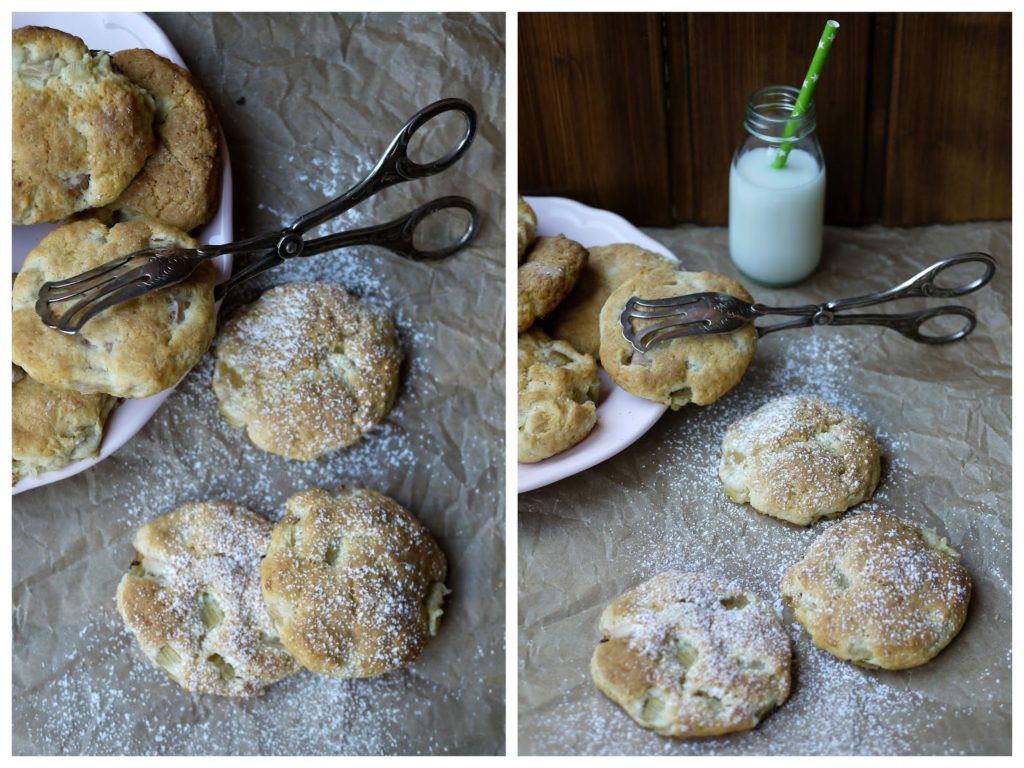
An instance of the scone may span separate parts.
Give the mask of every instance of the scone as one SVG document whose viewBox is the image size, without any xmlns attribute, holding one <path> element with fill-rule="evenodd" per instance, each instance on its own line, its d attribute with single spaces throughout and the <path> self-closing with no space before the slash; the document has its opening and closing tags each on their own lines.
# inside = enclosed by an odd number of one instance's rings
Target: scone
<svg viewBox="0 0 1024 768">
<path fill-rule="evenodd" d="M 264 687 L 300 669 L 282 646 L 262 600 L 259 578 L 260 563 L 270 538 L 271 524 L 242 506 L 222 501 L 187 504 L 144 525 L 135 535 L 136 554 L 130 569 L 118 586 L 115 604 L 127 627 L 136 637 L 145 655 L 187 691 L 232 696 L 247 696 L 261 693 Z"/>
<path fill-rule="evenodd" d="M 518 461 L 525 463 L 541 461 L 578 443 L 593 429 L 597 419 L 596 404 L 600 390 L 597 367 L 592 357 L 578 352 L 565 342 L 552 340 L 540 329 L 532 329 L 518 337 Z"/>
<path fill-rule="evenodd" d="M 219 145 L 219 125 L 213 107 L 197 79 L 185 69 L 150 50 L 132 49 L 115 52 L 111 57 L 116 69 L 153 96 L 156 108 L 154 128 L 157 142 L 156 150 L 124 191 L 107 208 L 116 221 L 149 216 L 188 232 L 210 221 L 217 210 L 221 172 Z"/>
<path fill-rule="evenodd" d="M 790 395 L 771 401 L 730 425 L 722 442 L 719 475 L 727 495 L 737 503 L 748 503 L 759 512 L 800 525 L 808 525 L 823 517 L 839 513 L 871 497 L 878 483 L 880 472 L 880 454 L 878 445 L 868 426 L 860 419 L 819 397 L 808 395 Z"/>
<path fill-rule="evenodd" d="M 896 670 L 918 666 L 935 657 L 963 627 L 971 594 L 971 577 L 948 542 L 928 529 L 920 529 L 882 512 L 869 512 L 848 516 L 819 535 L 799 562 L 787 569 L 781 584 L 782 596 L 818 647 L 858 665 Z"/>
<path fill-rule="evenodd" d="M 673 270 L 678 268 L 675 262 L 661 254 L 650 251 L 633 244 L 620 243 L 611 245 L 588 248 L 588 258 L 577 285 L 566 299 L 556 309 L 550 328 L 551 337 L 564 340 L 580 351 L 600 359 L 600 311 L 613 290 L 627 279 L 646 269 L 662 269 Z"/>
<path fill-rule="evenodd" d="M 333 494 L 317 489 L 300 492 L 288 500 L 284 517 L 275 525 L 267 555 L 261 567 L 263 593 L 268 610 L 288 651 L 307 669 L 340 678 L 369 678 L 406 665 L 416 658 L 438 628 L 445 593 L 446 559 L 428 530 L 393 499 L 369 489 L 343 489 Z"/>
<path fill-rule="evenodd" d="M 600 357 L 602 365 L 614 381 L 625 390 L 641 397 L 663 403 L 677 409 L 691 402 L 701 406 L 713 403 L 738 384 L 756 352 L 757 332 L 752 323 L 729 333 L 690 336 L 659 342 L 645 353 L 637 352 L 623 336 L 620 315 L 630 297 L 657 299 L 702 292 L 723 292 L 749 302 L 753 300 L 742 285 L 728 277 L 708 272 L 697 272 L 650 270 L 630 278 L 612 292 L 601 311 L 600 320 L 601 342 Z M 635 324 L 638 328 L 653 321 Z"/>
<path fill-rule="evenodd" d="M 12 220 L 16 225 L 55 221 L 78 211 L 108 204 L 121 194 L 155 148 L 153 131 L 154 103 L 150 96 L 112 68 L 107 52 L 91 52 L 81 39 L 57 30 L 40 27 L 23 27 L 13 31 L 12 61 L 13 69 Z"/>
<path fill-rule="evenodd" d="M 537 221 L 535 213 L 530 205 L 525 201 L 523 197 L 518 196 L 518 262 L 521 264 L 529 247 L 533 243 L 536 238 L 537 226 Z"/>
<path fill-rule="evenodd" d="M 216 326 L 213 293 L 215 269 L 206 261 L 183 283 L 143 295 L 109 308 L 88 321 L 76 335 L 66 334 L 43 325 L 34 308 L 42 283 L 72 277 L 121 256 L 146 247 L 172 245 L 195 247 L 195 241 L 179 230 L 151 219 L 120 223 L 110 228 L 96 220 L 84 220 L 65 224 L 50 232 L 27 256 L 13 285 L 13 362 L 24 368 L 32 378 L 49 385 L 86 393 L 106 393 L 116 397 L 135 398 L 150 396 L 173 385 L 200 359 L 209 346 Z M 71 301 L 55 307 L 71 307 Z"/>
<path fill-rule="evenodd" d="M 587 260 L 587 251 L 578 243 L 560 235 L 553 237 L 540 237 L 530 250 L 525 261 L 518 269 L 518 332 L 522 333 L 531 327 L 536 320 L 549 314 L 573 289 Z"/>
<path fill-rule="evenodd" d="M 98 455 L 107 417 L 117 399 L 104 394 L 83 394 L 42 384 L 16 369 L 12 390 L 12 422 L 11 439 L 13 482 L 17 483 L 23 477 L 59 469 L 74 461 Z"/>
<path fill-rule="evenodd" d="M 245 427 L 252 442 L 263 450 L 295 459 L 308 460 L 353 443 L 385 417 L 396 397 L 402 354 L 392 321 L 386 314 L 335 284 L 296 282 L 269 289 L 254 303 L 237 311 L 224 327 L 216 342 L 213 387 L 222 413 L 232 426 Z"/>
<path fill-rule="evenodd" d="M 600 626 L 604 638 L 596 648 L 591 661 L 591 674 L 598 688 L 643 727 L 652 729 L 663 735 L 681 738 L 719 735 L 752 728 L 787 699 L 790 691 L 791 650 L 788 636 L 770 603 L 735 583 L 700 574 L 668 570 L 613 601 L 601 615 Z"/>
</svg>

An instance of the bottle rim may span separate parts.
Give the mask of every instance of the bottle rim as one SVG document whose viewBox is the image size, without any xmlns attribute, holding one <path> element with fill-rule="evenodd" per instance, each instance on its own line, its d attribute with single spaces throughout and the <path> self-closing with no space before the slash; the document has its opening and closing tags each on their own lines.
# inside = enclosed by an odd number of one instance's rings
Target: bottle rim
<svg viewBox="0 0 1024 768">
<path fill-rule="evenodd" d="M 784 140 L 797 141 L 810 135 L 816 128 L 816 113 L 813 98 L 809 103 L 803 114 L 797 117 L 792 117 L 792 111 L 797 101 L 799 89 L 786 85 L 767 85 L 753 92 L 747 102 L 744 120 L 744 128 L 753 136 L 769 143 L 780 143 Z M 789 136 L 784 136 L 785 127 L 795 120 L 795 131 Z"/>
</svg>

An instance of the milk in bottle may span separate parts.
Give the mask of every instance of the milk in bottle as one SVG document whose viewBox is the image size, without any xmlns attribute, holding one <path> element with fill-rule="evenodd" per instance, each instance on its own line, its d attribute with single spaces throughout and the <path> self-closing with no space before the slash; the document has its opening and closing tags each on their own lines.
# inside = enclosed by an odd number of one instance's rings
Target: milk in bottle
<svg viewBox="0 0 1024 768">
<path fill-rule="evenodd" d="M 778 286 L 794 284 L 808 277 L 816 267 L 821 255 L 825 188 L 825 166 L 814 131 L 814 104 L 798 119 L 790 140 L 794 143 L 785 165 L 777 169 L 771 165 L 783 140 L 783 129 L 789 121 L 798 90 L 787 86 L 770 86 L 756 91 L 748 103 L 744 125 L 749 135 L 734 155 L 730 171 L 729 241 L 730 255 L 737 269 L 746 277 L 761 284 Z"/>
</svg>

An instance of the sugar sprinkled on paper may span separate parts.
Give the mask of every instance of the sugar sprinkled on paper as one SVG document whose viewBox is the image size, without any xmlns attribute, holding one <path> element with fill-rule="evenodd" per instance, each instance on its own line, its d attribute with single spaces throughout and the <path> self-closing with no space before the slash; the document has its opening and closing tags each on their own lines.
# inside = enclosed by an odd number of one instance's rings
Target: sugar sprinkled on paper
<svg viewBox="0 0 1024 768">
<path fill-rule="evenodd" d="M 883 458 L 882 480 L 872 499 L 848 514 L 874 509 L 889 511 L 915 523 L 938 527 L 928 511 L 906 506 L 906 490 L 914 477 L 905 457 L 909 438 L 872 418 L 872 403 L 847 383 L 850 368 L 863 352 L 853 333 L 810 330 L 764 341 L 742 383 L 721 400 L 705 408 L 690 407 L 670 414 L 631 450 L 631 464 L 639 473 L 617 476 L 613 460 L 594 471 L 609 479 L 595 479 L 595 491 L 637 496 L 634 506 L 613 520 L 594 517 L 594 509 L 575 510 L 555 501 L 541 504 L 523 496 L 519 542 L 529 550 L 532 537 L 550 535 L 552 548 L 560 535 L 605 538 L 607 531 L 590 534 L 588 526 L 621 530 L 605 544 L 607 557 L 595 565 L 573 559 L 574 567 L 595 573 L 595 590 L 546 615 L 541 609 L 530 608 L 539 618 L 519 634 L 533 651 L 520 655 L 520 681 L 533 704 L 520 717 L 520 745 L 527 753 L 642 754 L 896 754 L 913 752 L 920 743 L 947 744 L 941 723 L 965 710 L 962 703 L 949 703 L 933 695 L 928 687 L 907 685 L 907 673 L 871 672 L 842 661 L 815 647 L 799 623 L 786 621 L 794 652 L 794 683 L 791 698 L 753 730 L 726 737 L 680 741 L 645 732 L 595 688 L 588 670 L 589 655 L 600 638 L 597 621 L 603 608 L 620 592 L 668 569 L 701 570 L 732 578 L 774 603 L 779 614 L 787 617 L 778 590 L 783 573 L 834 520 L 803 528 L 766 517 L 725 497 L 718 474 L 719 446 L 728 426 L 773 398 L 794 394 L 815 394 L 864 419 L 877 437 Z M 535 571 L 526 567 L 521 600 L 544 599 L 531 580 Z M 644 489 L 669 502 L 668 509 L 648 509 Z M 1008 672 L 1008 660 L 994 660 L 986 679 Z M 599 580 L 612 572 L 623 588 L 613 593 Z M 893 715 L 908 711 L 928 712 L 926 719 Z M 1008 545 L 997 531 L 990 531 L 994 546 Z M 959 532 L 938 530 L 957 545 Z M 538 569 L 547 584 L 558 573 Z M 960 653 L 956 638 L 945 654 Z M 615 487 L 616 481 L 628 485 L 630 491 Z M 579 639 L 569 644 L 566 632 Z"/>
<path fill-rule="evenodd" d="M 131 446 L 107 460 L 120 465 L 122 481 L 116 492 L 85 473 L 90 503 L 103 509 L 108 526 L 120 531 L 120 539 L 109 542 L 109 598 L 83 616 L 84 625 L 54 627 L 54 646 L 73 648 L 57 667 L 25 673 L 45 682 L 23 705 L 24 739 L 47 752 L 299 754 L 493 751 L 501 748 L 488 733 L 502 705 L 501 680 L 485 676 L 496 667 L 494 637 L 481 637 L 460 648 L 460 675 L 450 676 L 450 651 L 440 647 L 476 621 L 464 614 L 477 608 L 462 581 L 455 580 L 439 633 L 411 667 L 368 680 L 344 681 L 304 672 L 273 685 L 260 698 L 236 700 L 207 696 L 191 697 L 146 660 L 114 609 L 114 590 L 132 555 L 131 538 L 138 526 L 189 501 L 229 498 L 273 520 L 281 515 L 286 497 L 305 488 L 359 485 L 388 491 L 416 514 L 441 542 L 459 573 L 477 573 L 478 567 L 465 559 L 481 556 L 499 501 L 494 492 L 478 493 L 475 473 L 500 471 L 470 459 L 453 467 L 439 441 L 462 438 L 438 432 L 422 414 L 445 408 L 440 398 L 450 396 L 451 371 L 435 371 L 448 360 L 439 354 L 436 323 L 402 304 L 386 277 L 395 267 L 380 250 L 360 249 L 290 262 L 244 285 L 221 316 L 254 299 L 265 289 L 288 281 L 321 280 L 336 282 L 393 317 L 405 358 L 395 407 L 355 445 L 309 462 L 293 461 L 261 451 L 222 419 L 212 390 L 213 358 L 208 354 L 180 385 Z M 480 513 L 481 524 L 469 529 L 437 502 L 466 498 Z M 496 451 L 491 438 L 480 432 L 461 442 L 484 457 Z M 187 411 L 195 440 L 181 441 L 177 414 Z M 443 712 L 462 712 L 458 727 L 445 729 Z M 461 704 L 467 690 L 481 697 L 471 708 Z M 498 487 L 489 478 L 483 487 Z"/>
</svg>

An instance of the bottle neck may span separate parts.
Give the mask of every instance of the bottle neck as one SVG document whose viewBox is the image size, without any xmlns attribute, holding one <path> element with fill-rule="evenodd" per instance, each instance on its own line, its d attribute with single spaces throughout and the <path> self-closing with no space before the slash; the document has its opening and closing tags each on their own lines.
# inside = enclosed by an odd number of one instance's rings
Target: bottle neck
<svg viewBox="0 0 1024 768">
<path fill-rule="evenodd" d="M 798 89 L 791 86 L 779 85 L 770 85 L 755 91 L 748 100 L 744 118 L 744 127 L 750 136 L 772 145 L 777 145 L 785 141 L 795 142 L 813 136 L 816 125 L 815 107 L 812 100 L 801 115 L 794 116 L 793 112 L 799 93 Z"/>
</svg>

